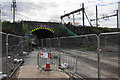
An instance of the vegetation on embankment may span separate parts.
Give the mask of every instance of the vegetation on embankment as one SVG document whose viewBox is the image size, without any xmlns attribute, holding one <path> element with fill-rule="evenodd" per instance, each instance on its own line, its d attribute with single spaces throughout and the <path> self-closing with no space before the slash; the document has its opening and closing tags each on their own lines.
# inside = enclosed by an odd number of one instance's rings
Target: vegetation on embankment
<svg viewBox="0 0 120 80">
<path fill-rule="evenodd" d="M 22 24 L 22 22 L 18 22 L 20 23 L 16 22 L 12 23 L 8 21 L 4 21 L 3 23 L 2 21 L 2 32 L 9 33 L 9 34 L 13 34 L 21 36 L 25 36 L 26 35 L 24 34 L 29 32 L 26 27 L 25 29 Z M 28 40 L 29 46 L 29 51 L 32 51 L 33 50 L 32 45 L 31 37 L 29 35 L 28 38 L 29 36 Z"/>
<path fill-rule="evenodd" d="M 69 23 L 68 24 L 64 24 L 65 26 L 73 32 L 79 35 L 92 34 L 97 34 L 109 32 L 113 32 L 111 28 L 103 27 L 99 27 L 91 26 L 87 27 L 89 26 L 85 27 L 82 27 L 84 26 L 78 27 L 73 25 Z"/>
<path fill-rule="evenodd" d="M 14 22 L 16 23 L 12 23 L 8 21 L 4 21 L 3 23 L 2 21 L 2 32 L 13 34 L 23 36 L 25 35 L 25 31 L 23 27 L 21 21 L 20 23 Z"/>
<path fill-rule="evenodd" d="M 58 37 L 69 36 L 74 36 L 78 35 L 74 33 L 62 24 L 60 22 L 55 30 L 55 34 L 54 37 Z"/>
</svg>

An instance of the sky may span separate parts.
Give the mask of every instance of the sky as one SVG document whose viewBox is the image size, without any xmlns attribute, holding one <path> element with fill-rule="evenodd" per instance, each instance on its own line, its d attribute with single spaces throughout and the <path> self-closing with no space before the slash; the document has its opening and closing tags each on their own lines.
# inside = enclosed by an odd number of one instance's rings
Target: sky
<svg viewBox="0 0 120 80">
<path fill-rule="evenodd" d="M 85 11 L 89 19 L 95 19 L 96 15 L 95 16 L 96 12 L 95 6 L 97 5 L 98 7 L 98 17 L 108 16 L 114 14 L 116 14 L 116 10 L 118 9 L 118 4 L 119 0 L 16 0 L 17 4 L 16 17 L 16 21 L 24 20 L 33 21 L 50 22 L 60 22 L 60 16 L 73 11 L 81 8 L 81 4 L 84 3 L 85 5 Z M 11 8 L 12 0 L 1 0 L 0 2 L 1 6 L 1 10 L 2 14 L 1 15 L 1 20 L 4 21 L 11 21 L 12 23 L 12 18 L 13 12 L 12 14 Z M 117 25 L 117 17 L 111 17 L 113 18 L 99 20 L 99 25 L 105 27 L 116 27 Z M 75 22 L 81 24 L 82 26 L 82 13 L 81 12 L 74 14 L 75 16 Z M 70 19 L 67 17 L 64 18 L 64 22 L 68 23 L 73 21 L 73 18 L 71 14 Z M 89 27 L 89 24 L 85 16 L 85 25 L 88 25 Z M 93 20 L 92 25 L 95 25 L 95 23 Z"/>
</svg>

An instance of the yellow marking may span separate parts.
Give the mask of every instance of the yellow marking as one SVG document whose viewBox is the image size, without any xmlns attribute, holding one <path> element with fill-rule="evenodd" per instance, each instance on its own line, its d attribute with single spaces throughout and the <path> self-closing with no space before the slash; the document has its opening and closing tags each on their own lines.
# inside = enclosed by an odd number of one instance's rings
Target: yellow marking
<svg viewBox="0 0 120 80">
<path fill-rule="evenodd" d="M 36 28 L 30 31 L 30 33 L 37 31 L 35 30 L 44 29 L 50 31 L 53 33 L 55 32 L 51 29 L 46 27 L 39 27 L 37 28 Z"/>
</svg>

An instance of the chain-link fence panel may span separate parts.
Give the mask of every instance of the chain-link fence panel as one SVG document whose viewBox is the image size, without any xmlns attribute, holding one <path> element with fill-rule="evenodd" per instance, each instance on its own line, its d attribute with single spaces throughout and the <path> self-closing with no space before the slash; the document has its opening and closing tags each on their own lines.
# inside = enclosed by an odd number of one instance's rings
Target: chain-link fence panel
<svg viewBox="0 0 120 80">
<path fill-rule="evenodd" d="M 46 69 L 49 68 L 49 70 L 55 70 L 53 71 L 58 70 L 58 53 L 51 51 L 46 51 L 42 50 L 44 51 L 40 51 L 37 56 L 37 59 L 38 67 L 41 67 L 43 71 L 44 70 L 48 70 Z M 49 65 L 48 67 L 46 66 Z"/>
<path fill-rule="evenodd" d="M 23 52 L 28 52 L 29 49 L 28 44 L 28 38 L 24 37 L 23 38 L 23 42 L 22 40 L 23 46 Z"/>
<path fill-rule="evenodd" d="M 2 33 L 0 31 L 0 72 L 2 72 Z"/>
<path fill-rule="evenodd" d="M 66 53 L 68 58 L 65 58 L 66 55 L 61 56 L 62 59 L 60 60 L 66 61 L 70 61 L 67 64 L 72 68 L 67 69 L 78 74 L 84 78 L 98 78 L 98 67 L 97 52 L 98 41 L 97 37 L 98 39 L 97 35 L 91 34 L 93 35 L 87 35 L 77 36 L 65 37 L 61 37 L 60 40 L 60 44 L 61 48 L 60 46 L 61 49 L 60 49 L 65 55 Z M 63 61 L 62 63 L 64 63 Z M 67 60 L 64 60 L 65 59 Z"/>
<path fill-rule="evenodd" d="M 46 48 L 50 48 L 50 38 L 47 38 L 46 41 Z"/>
<path fill-rule="evenodd" d="M 53 51 L 58 50 L 59 52 L 58 64 L 62 70 L 67 70 L 73 74 L 76 73 L 80 75 L 81 77 L 86 78 L 96 78 L 101 77 L 101 79 L 104 78 L 118 78 L 118 74 L 119 68 L 118 70 L 119 64 L 118 66 L 119 54 L 119 49 L 120 43 L 119 45 L 120 38 L 120 34 L 119 32 L 116 32 L 112 33 L 102 33 L 98 36 L 95 34 L 84 35 L 78 36 L 61 37 L 59 38 L 52 38 L 46 42 L 48 46 L 49 44 L 52 52 Z"/>
<path fill-rule="evenodd" d="M 21 36 L 14 35 L 10 34 L 7 34 L 6 41 L 6 45 L 7 49 L 6 50 L 6 54 L 7 60 L 6 58 L 7 62 L 7 65 L 6 63 L 7 67 L 7 73 L 9 76 L 10 78 L 12 76 L 15 71 L 24 61 L 25 56 L 29 53 L 27 53 L 28 51 L 28 47 L 27 43 L 28 45 L 27 39 Z"/>
<path fill-rule="evenodd" d="M 51 48 L 54 48 L 58 49 L 59 47 L 58 42 L 59 44 L 59 39 L 57 38 L 52 38 L 50 39 L 51 43 Z"/>
<path fill-rule="evenodd" d="M 2 42 L 1 40 L 2 44 L 1 42 L 0 45 L 2 45 L 1 51 L 2 53 L 2 71 L 3 73 L 7 73 L 6 67 L 7 69 L 6 64 L 6 35 L 8 34 L 4 33 L 0 33 L 1 37 Z"/>
<path fill-rule="evenodd" d="M 101 49 L 100 56 L 101 60 L 100 58 L 101 63 L 100 64 L 101 78 L 118 78 L 118 71 L 119 71 L 118 67 L 119 67 L 118 63 L 119 57 L 118 58 L 120 47 L 119 48 L 120 44 L 119 45 L 120 38 L 120 33 L 118 32 L 119 33 L 114 32 L 116 33 L 104 33 L 100 34 L 100 45 Z"/>
<path fill-rule="evenodd" d="M 38 46 L 41 47 L 42 47 L 42 39 L 38 39 Z"/>
<path fill-rule="evenodd" d="M 46 46 L 46 39 L 41 39 L 41 44 L 44 49 Z"/>
<path fill-rule="evenodd" d="M 76 58 L 72 56 L 71 56 L 68 54 L 64 53 L 60 53 L 60 67 L 62 70 L 70 72 L 72 74 L 73 74 L 77 71 L 76 68 L 77 70 L 76 66 L 77 68 L 76 64 L 77 66 Z"/>
<path fill-rule="evenodd" d="M 62 37 L 60 38 L 60 42 L 61 46 L 60 44 L 61 48 L 68 49 L 72 49 L 86 51 L 84 50 L 91 51 L 89 50 L 94 51 L 92 50 L 96 51 L 97 45 L 97 40 L 96 36 L 85 36 L 81 37 L 83 36 L 80 36 L 76 37 Z"/>
</svg>

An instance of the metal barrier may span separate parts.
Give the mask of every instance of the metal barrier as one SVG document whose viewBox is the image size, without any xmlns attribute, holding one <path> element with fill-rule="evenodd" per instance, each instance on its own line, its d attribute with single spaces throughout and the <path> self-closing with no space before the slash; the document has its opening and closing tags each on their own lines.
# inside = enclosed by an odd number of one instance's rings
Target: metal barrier
<svg viewBox="0 0 120 80">
<path fill-rule="evenodd" d="M 7 34 L 2 32 L 0 34 L 2 34 L 2 69 L 3 67 L 2 72 L 7 74 L 9 78 L 10 77 L 11 77 L 17 69 L 24 61 L 25 56 L 28 54 L 28 41 L 26 37 L 19 36 L 11 34 Z"/>
<path fill-rule="evenodd" d="M 119 62 L 118 64 L 119 59 L 119 55 L 120 51 L 119 53 L 120 47 L 120 43 L 119 45 L 120 37 L 120 32 L 114 32 L 112 33 L 102 33 L 99 35 L 100 41 L 100 45 L 101 49 L 100 54 L 100 62 L 101 60 L 100 66 L 101 78 L 104 78 L 105 75 L 107 75 L 106 78 L 119 78 L 119 75 L 118 77 L 119 73 L 119 68 L 118 70 L 119 66 Z"/>
<path fill-rule="evenodd" d="M 49 51 L 44 51 L 46 50 L 38 52 L 37 59 L 38 69 L 41 68 L 43 69 L 41 70 L 40 73 L 42 70 L 46 71 L 47 70 L 55 70 L 53 71 L 57 70 L 55 71 L 59 70 L 58 67 L 58 56 L 59 58 L 58 53 Z"/>
<path fill-rule="evenodd" d="M 67 59 L 66 57 L 64 61 L 68 61 L 68 63 L 67 63 L 69 66 L 68 70 L 73 74 L 77 73 L 78 74 L 85 78 L 97 78 L 97 66 L 98 68 L 97 63 L 95 63 L 97 61 L 92 60 L 95 59 L 97 60 L 97 39 L 96 34 L 91 34 L 89 35 L 75 36 L 65 37 L 61 37 L 60 40 L 60 46 L 61 44 L 60 48 L 61 48 L 60 50 L 65 54 L 67 54 Z M 92 66 L 94 61 L 95 64 L 96 66 Z M 94 58 L 91 57 L 94 55 Z"/>
<path fill-rule="evenodd" d="M 2 53 L 2 72 L 5 73 L 7 72 L 6 67 L 7 69 L 6 64 L 6 57 L 7 59 L 6 54 L 6 35 L 8 34 L 1 32 L 0 33 L 1 37 L 2 41 L 1 40 L 2 44 L 1 42 L 2 48 L 1 53 L 2 51 L 1 55 Z"/>
<path fill-rule="evenodd" d="M 77 74 L 83 77 L 84 78 L 99 78 L 97 79 L 104 78 L 111 78 L 115 79 L 118 78 L 118 62 L 119 58 L 118 57 L 119 49 L 120 43 L 119 45 L 120 37 L 120 32 L 113 32 L 111 33 L 102 33 L 98 35 L 94 34 L 83 35 L 77 36 L 72 36 L 66 37 L 54 38 L 46 39 L 47 47 L 48 49 L 49 47 L 50 51 L 56 51 L 56 49 L 59 53 L 59 56 L 57 65 L 64 70 L 66 70 L 73 74 Z"/>
<path fill-rule="evenodd" d="M 0 72 L 2 72 L 2 34 L 0 34 Z"/>
</svg>

